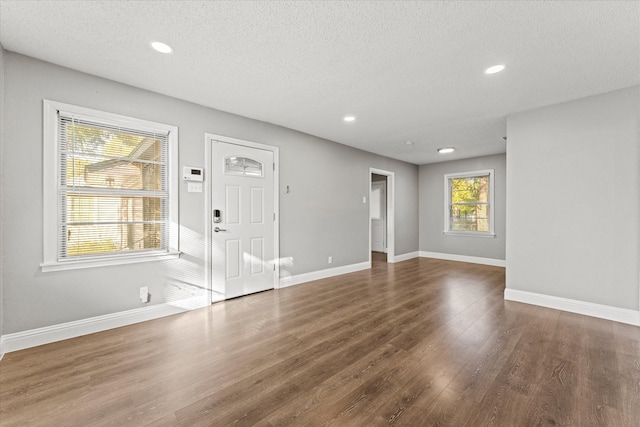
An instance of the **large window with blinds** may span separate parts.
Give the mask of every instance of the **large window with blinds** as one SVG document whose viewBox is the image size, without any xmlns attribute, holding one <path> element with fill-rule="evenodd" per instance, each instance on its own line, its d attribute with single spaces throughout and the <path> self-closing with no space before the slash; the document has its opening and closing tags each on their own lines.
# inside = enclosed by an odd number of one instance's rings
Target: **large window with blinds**
<svg viewBox="0 0 640 427">
<path fill-rule="evenodd" d="M 175 158 L 177 147 L 177 127 L 140 120 L 45 100 L 45 258 L 42 269 L 59 269 L 144 261 L 177 255 L 177 195 Z"/>
<path fill-rule="evenodd" d="M 445 174 L 444 178 L 445 208 L 444 214 L 445 234 L 464 235 L 484 237 L 495 237 L 494 228 L 494 170 L 481 170 L 472 172 Z"/>
</svg>

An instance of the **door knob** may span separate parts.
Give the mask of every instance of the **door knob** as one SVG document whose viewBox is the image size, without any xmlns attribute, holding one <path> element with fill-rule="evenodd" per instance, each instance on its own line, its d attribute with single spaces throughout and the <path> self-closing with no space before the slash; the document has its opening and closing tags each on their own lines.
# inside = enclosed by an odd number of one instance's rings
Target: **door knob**
<svg viewBox="0 0 640 427">
<path fill-rule="evenodd" d="M 226 231 L 227 231 L 226 229 L 222 229 L 218 227 L 215 227 L 214 230 L 215 232 Z"/>
</svg>

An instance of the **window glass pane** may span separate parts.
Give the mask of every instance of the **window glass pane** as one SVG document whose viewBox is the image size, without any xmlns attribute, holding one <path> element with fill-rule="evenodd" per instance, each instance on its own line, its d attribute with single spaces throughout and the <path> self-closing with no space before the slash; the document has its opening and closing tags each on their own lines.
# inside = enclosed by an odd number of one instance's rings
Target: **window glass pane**
<svg viewBox="0 0 640 427">
<path fill-rule="evenodd" d="M 63 130 L 65 137 L 65 142 L 61 145 L 61 149 L 69 153 L 73 152 L 79 155 L 114 157 L 129 157 L 138 159 L 159 161 L 161 156 L 161 140 L 145 134 L 139 134 L 135 131 L 117 130 L 106 126 L 92 125 L 85 122 L 79 122 L 65 117 Z"/>
<path fill-rule="evenodd" d="M 225 174 L 230 175 L 236 175 L 256 177 L 263 177 L 263 164 L 253 159 L 242 157 L 236 157 L 234 156 L 225 158 Z"/>
<path fill-rule="evenodd" d="M 489 176 L 479 176 L 475 177 L 455 178 L 451 179 L 451 203 L 472 202 L 477 202 L 488 203 L 489 191 Z"/>
<path fill-rule="evenodd" d="M 162 155 L 162 144 L 164 137 L 156 138 L 138 134 L 134 131 L 115 130 L 108 127 L 101 127 L 83 122 L 79 123 L 72 119 L 62 118 L 61 156 L 62 166 L 65 171 L 63 185 L 78 187 L 89 187 L 143 190 L 162 190 L 162 169 L 167 157 Z"/>
<path fill-rule="evenodd" d="M 483 204 L 472 205 L 468 204 L 453 204 L 451 207 L 450 222 L 451 231 L 478 231 L 489 232 L 489 205 Z"/>
<path fill-rule="evenodd" d="M 162 245 L 162 199 L 158 197 L 121 197 L 80 195 L 69 195 L 66 199 L 66 217 L 67 221 L 63 231 L 68 256 L 89 255 L 101 253 L 115 253 L 125 251 L 148 249 L 160 249 Z"/>
<path fill-rule="evenodd" d="M 68 235 L 66 245 L 68 257 L 103 254 L 124 253 L 139 250 L 161 249 L 161 224 L 139 224 L 124 223 L 118 224 L 76 225 L 68 225 L 67 230 Z"/>
<path fill-rule="evenodd" d="M 107 159 L 94 158 L 87 156 L 81 157 L 67 156 L 66 163 L 66 186 L 71 187 L 85 187 L 142 190 L 162 190 L 162 165 L 117 159 Z"/>
<path fill-rule="evenodd" d="M 167 191 L 168 143 L 168 134 L 140 129 L 127 128 L 63 115 L 59 115 L 61 214 L 59 253 L 61 258 L 144 250 L 166 249 L 168 234 L 165 218 L 167 214 L 168 195 Z"/>
<path fill-rule="evenodd" d="M 490 232 L 490 216 L 489 195 L 490 175 L 480 175 L 478 176 L 472 176 L 453 178 L 449 179 L 450 198 L 448 202 L 449 204 L 449 230 L 454 231 L 469 231 Z"/>
</svg>

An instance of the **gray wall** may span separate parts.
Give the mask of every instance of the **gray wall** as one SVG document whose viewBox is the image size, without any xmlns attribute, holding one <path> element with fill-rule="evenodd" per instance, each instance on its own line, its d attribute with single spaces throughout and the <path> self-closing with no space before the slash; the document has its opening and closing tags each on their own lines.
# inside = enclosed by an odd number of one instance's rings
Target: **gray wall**
<svg viewBox="0 0 640 427">
<path fill-rule="evenodd" d="M 5 178 L 3 182 L 3 237 L 4 323 L 2 333 L 7 334 L 141 307 L 138 297 L 139 286 L 149 286 L 153 305 L 202 293 L 205 275 L 204 242 L 205 213 L 203 193 L 186 193 L 186 183 L 180 182 L 180 248 L 184 253 L 182 259 L 42 274 L 39 267 L 43 256 L 42 179 L 42 98 L 179 126 L 179 165 L 204 166 L 204 132 L 239 138 L 280 147 L 280 257 L 292 257 L 294 263 L 283 272 L 294 275 L 368 261 L 369 207 L 361 199 L 369 194 L 370 167 L 393 171 L 396 177 L 396 255 L 418 251 L 418 166 L 378 156 L 277 126 L 222 112 L 64 68 L 7 51 L 4 56 L 6 85 L 5 136 L 2 157 Z M 327 256 L 333 256 L 333 264 L 327 265 Z M 287 195 L 283 190 L 288 184 L 292 190 Z"/>
<path fill-rule="evenodd" d="M 507 219 L 507 288 L 636 310 L 639 308 L 640 208 L 640 86 L 629 88 L 514 115 L 508 118 Z"/>
<path fill-rule="evenodd" d="M 4 152 L 3 148 L 4 138 L 4 108 L 5 102 L 4 85 L 5 79 L 4 77 L 5 51 L 0 43 L 0 159 L 4 158 Z M 3 310 L 4 303 L 3 293 L 4 283 L 4 243 L 0 244 L 0 337 L 2 334 L 3 329 L 4 309 Z M 0 242 L 5 242 L 4 241 L 3 232 L 4 228 L 4 170 L 3 166 L 4 162 L 0 160 Z"/>
<path fill-rule="evenodd" d="M 506 188 L 506 158 L 503 154 L 437 163 L 419 166 L 419 186 L 420 190 L 419 203 L 420 218 L 419 223 L 420 251 L 478 257 L 505 260 L 506 228 L 505 224 Z M 495 199 L 495 238 L 490 238 L 444 235 L 444 174 L 467 172 L 484 169 L 494 169 Z"/>
</svg>

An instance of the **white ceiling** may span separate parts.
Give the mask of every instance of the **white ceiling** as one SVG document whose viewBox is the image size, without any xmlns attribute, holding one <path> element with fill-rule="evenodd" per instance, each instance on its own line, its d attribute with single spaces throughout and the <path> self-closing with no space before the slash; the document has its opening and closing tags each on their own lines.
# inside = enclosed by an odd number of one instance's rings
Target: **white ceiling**
<svg viewBox="0 0 640 427">
<path fill-rule="evenodd" d="M 229 112 L 284 126 L 379 154 L 419 164 L 504 152 L 507 114 L 640 84 L 640 1 L 422 1 L 244 1 L 0 1 L 0 41 L 6 49 L 124 83 Z M 156 39 L 168 43 L 176 50 L 169 56 L 152 51 L 148 44 Z M 500 74 L 484 75 L 484 68 L 502 62 L 508 67 Z M 451 145 L 458 149 L 453 155 L 438 155 L 436 148 Z M 358 120 L 345 124 L 341 118 L 352 113 Z"/>
</svg>

